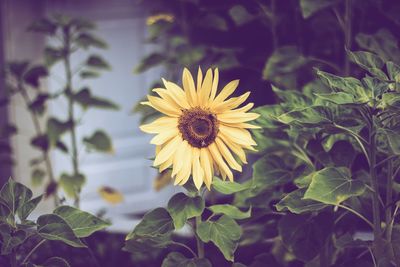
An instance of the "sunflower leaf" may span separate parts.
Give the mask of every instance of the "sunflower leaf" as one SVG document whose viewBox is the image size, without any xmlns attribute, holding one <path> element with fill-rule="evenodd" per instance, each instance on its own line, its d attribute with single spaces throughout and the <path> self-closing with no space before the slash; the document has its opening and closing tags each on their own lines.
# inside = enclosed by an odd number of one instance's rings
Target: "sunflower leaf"
<svg viewBox="0 0 400 267">
<path fill-rule="evenodd" d="M 190 197 L 185 194 L 181 192 L 176 194 L 169 200 L 168 205 L 168 210 L 174 222 L 175 229 L 179 229 L 182 228 L 188 219 L 201 215 L 203 211 L 205 206 L 205 202 L 203 198 L 199 196 L 194 197 Z"/>
<path fill-rule="evenodd" d="M 195 258 L 189 259 L 185 257 L 185 256 L 178 252 L 172 252 L 167 255 L 167 256 L 163 261 L 161 267 L 188 267 L 186 266 L 195 267 L 212 267 L 212 266 L 209 260 L 204 258 L 200 259 Z"/>
</svg>

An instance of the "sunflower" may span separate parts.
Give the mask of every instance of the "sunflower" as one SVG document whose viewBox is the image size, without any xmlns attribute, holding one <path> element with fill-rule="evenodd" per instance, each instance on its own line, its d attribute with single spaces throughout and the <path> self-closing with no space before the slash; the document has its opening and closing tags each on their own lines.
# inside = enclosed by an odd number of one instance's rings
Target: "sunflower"
<svg viewBox="0 0 400 267">
<path fill-rule="evenodd" d="M 150 106 L 164 115 L 149 124 L 140 126 L 141 131 L 157 135 L 149 143 L 156 145 L 156 156 L 153 165 L 159 168 L 160 172 L 171 167 L 175 185 L 184 185 L 192 175 L 195 186 L 200 189 L 204 182 L 209 190 L 215 173 L 220 174 L 224 180 L 228 177 L 233 182 L 233 174 L 231 169 L 241 172 L 242 167 L 238 160 L 246 164 L 246 157 L 244 149 L 255 150 L 256 144 L 248 129 L 260 127 L 247 123 L 258 118 L 260 114 L 247 112 L 255 105 L 250 103 L 242 107 L 237 108 L 249 97 L 250 91 L 237 97 L 230 97 L 238 86 L 239 80 L 230 81 L 217 95 L 219 76 L 218 69 L 208 69 L 204 77 L 199 67 L 196 85 L 190 72 L 185 68 L 183 72 L 183 89 L 175 83 L 162 79 L 165 87 L 152 89 L 158 96 L 148 96 L 148 101 L 141 103 Z"/>
</svg>

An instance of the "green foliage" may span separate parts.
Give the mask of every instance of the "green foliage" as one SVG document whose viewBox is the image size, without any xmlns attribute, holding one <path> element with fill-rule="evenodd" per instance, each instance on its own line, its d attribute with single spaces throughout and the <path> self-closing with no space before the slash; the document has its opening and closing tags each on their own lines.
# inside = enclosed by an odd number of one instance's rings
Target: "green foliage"
<svg viewBox="0 0 400 267">
<path fill-rule="evenodd" d="M 171 252 L 173 253 L 168 254 L 166 258 L 164 260 L 161 266 L 162 267 L 184 267 L 188 266 L 195 267 L 210 267 L 212 266 L 210 262 L 206 259 L 188 259 L 183 255 L 181 253 L 175 252 Z"/>
<path fill-rule="evenodd" d="M 198 216 L 200 216 L 203 212 L 205 204 L 203 199 L 199 196 L 194 197 L 190 197 L 183 193 L 178 193 L 171 198 L 168 203 L 168 211 L 173 219 L 175 229 L 179 229 L 183 227 L 188 219 Z"/>
<path fill-rule="evenodd" d="M 28 264 L 28 266 L 70 266 L 64 259 L 56 257 L 51 258 L 40 265 L 35 265 L 29 262 L 30 253 L 24 256 L 25 252 L 19 248 L 23 246 L 26 247 L 26 242 L 30 236 L 37 236 L 42 238 L 39 245 L 31 249 L 33 251 L 39 248 L 40 244 L 46 240 L 53 241 L 61 241 L 68 245 L 79 248 L 86 247 L 80 239 L 82 237 L 86 237 L 97 231 L 104 229 L 108 224 L 95 216 L 75 208 L 64 206 L 56 208 L 53 214 L 44 214 L 38 217 L 36 222 L 29 220 L 29 216 L 35 209 L 42 199 L 42 195 L 32 198 L 32 191 L 24 185 L 10 179 L 2 188 L 0 192 L 0 237 L 1 255 L 6 256 L 16 262 L 21 261 L 18 266 Z M 17 256 L 20 253 L 24 254 Z"/>
<path fill-rule="evenodd" d="M 111 138 L 103 131 L 99 130 L 89 137 L 84 137 L 83 141 L 89 150 L 94 150 L 100 152 L 109 153 L 113 153 L 114 150 L 113 147 Z"/>
</svg>

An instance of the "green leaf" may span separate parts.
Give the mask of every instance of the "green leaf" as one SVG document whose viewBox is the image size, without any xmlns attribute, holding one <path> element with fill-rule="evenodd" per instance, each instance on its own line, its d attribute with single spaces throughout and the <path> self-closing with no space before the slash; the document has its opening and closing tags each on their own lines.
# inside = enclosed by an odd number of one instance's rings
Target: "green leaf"
<svg viewBox="0 0 400 267">
<path fill-rule="evenodd" d="M 88 70 L 83 70 L 85 71 L 81 71 L 79 74 L 82 79 L 95 78 L 99 77 L 100 75 L 99 73 L 94 71 Z"/>
<path fill-rule="evenodd" d="M 48 47 L 45 48 L 44 52 L 45 62 L 46 66 L 50 67 L 59 61 L 64 57 L 64 51 L 60 48 L 56 48 L 48 46 Z"/>
<path fill-rule="evenodd" d="M 1 255 L 6 255 L 10 254 L 13 250 L 15 248 L 22 244 L 26 239 L 28 235 L 27 235 L 26 231 L 22 230 L 13 230 L 10 225 L 6 224 L 0 224 L 0 231 L 1 239 L 0 237 L 1 243 Z"/>
<path fill-rule="evenodd" d="M 21 221 L 25 221 L 30 214 L 35 209 L 42 199 L 42 197 L 44 196 L 40 195 L 37 197 L 32 199 L 27 202 L 26 202 L 18 209 L 17 214 Z"/>
<path fill-rule="evenodd" d="M 228 216 L 233 219 L 245 219 L 250 217 L 251 215 L 251 208 L 249 208 L 247 212 L 242 211 L 235 206 L 234 206 L 227 204 L 222 204 L 218 205 L 214 205 L 207 207 L 210 210 L 215 214 L 223 214 Z"/>
<path fill-rule="evenodd" d="M 362 48 L 375 53 L 382 57 L 385 61 L 389 61 L 400 62 L 400 51 L 398 45 L 398 40 L 389 30 L 385 29 L 379 29 L 376 33 L 372 34 L 368 34 L 360 33 L 356 35 L 356 41 L 358 45 Z"/>
<path fill-rule="evenodd" d="M 10 178 L 7 182 L 7 183 L 2 186 L 0 193 L 0 197 L 9 208 L 12 213 L 12 214 L 16 214 L 17 211 L 27 202 L 31 199 L 32 195 L 32 191 L 28 188 L 22 184 L 14 181 L 14 180 Z"/>
<path fill-rule="evenodd" d="M 356 156 L 356 152 L 353 146 L 349 141 L 344 140 L 340 140 L 336 142 L 335 142 L 330 151 L 329 150 L 329 154 L 331 158 L 335 165 L 336 166 L 341 167 L 341 166 L 345 167 L 349 167 L 352 165 L 353 161 Z"/>
<path fill-rule="evenodd" d="M 326 204 L 337 205 L 349 198 L 354 196 L 358 196 L 363 194 L 365 190 L 365 184 L 360 180 L 352 180 L 350 174 L 350 170 L 344 167 L 340 167 L 336 168 L 332 167 L 328 167 L 321 170 L 315 173 L 312 177 L 311 183 L 304 196 L 304 199 L 310 199 L 318 201 Z"/>
<path fill-rule="evenodd" d="M 59 257 L 54 257 L 47 259 L 45 262 L 40 265 L 40 267 L 70 267 L 69 263 L 64 259 Z"/>
<path fill-rule="evenodd" d="M 394 92 L 387 92 L 389 93 L 385 93 L 382 95 L 382 99 L 380 105 L 383 108 L 389 108 L 400 109 L 400 93 Z"/>
<path fill-rule="evenodd" d="M 109 226 L 110 224 L 91 214 L 73 207 L 67 206 L 59 206 L 52 212 L 65 220 L 74 232 L 76 236 L 80 238 L 89 236 L 95 232 L 103 229 Z"/>
<path fill-rule="evenodd" d="M 389 145 L 391 148 L 393 153 L 399 155 L 400 155 L 400 134 L 394 131 L 389 129 L 385 129 L 385 131 L 388 141 Z"/>
<path fill-rule="evenodd" d="M 292 111 L 281 115 L 276 118 L 283 123 L 293 125 L 298 125 L 301 127 L 322 127 L 326 125 L 332 124 L 334 120 L 334 114 L 332 109 L 326 106 L 312 106 L 306 108 Z"/>
<path fill-rule="evenodd" d="M 158 53 L 153 53 L 143 58 L 139 64 L 139 65 L 136 66 L 134 70 L 135 73 L 141 73 L 146 71 L 151 68 L 159 65 L 166 61 L 166 57 L 162 54 Z"/>
<path fill-rule="evenodd" d="M 219 192 L 223 194 L 228 195 L 242 191 L 247 189 L 251 186 L 248 184 L 244 184 L 246 183 L 241 184 L 236 182 L 224 181 L 216 177 L 214 177 L 212 181 L 212 188 Z"/>
<path fill-rule="evenodd" d="M 172 252 L 167 255 L 167 256 L 163 261 L 161 267 L 212 267 L 212 266 L 209 260 L 204 258 L 202 259 L 195 258 L 189 259 L 185 257 L 185 256 L 178 252 Z"/>
<path fill-rule="evenodd" d="M 39 82 L 40 78 L 47 77 L 48 75 L 48 71 L 46 67 L 41 65 L 37 65 L 30 68 L 24 75 L 24 81 L 28 84 L 36 88 L 39 86 Z"/>
<path fill-rule="evenodd" d="M 217 221 L 209 221 L 201 222 L 198 226 L 196 230 L 199 237 L 202 241 L 207 243 L 211 241 L 217 246 L 227 260 L 232 261 L 234 260 L 234 253 L 238 245 L 238 241 L 241 237 L 242 231 L 241 227 L 231 218 L 223 214 Z"/>
<path fill-rule="evenodd" d="M 100 69 L 109 70 L 111 69 L 110 65 L 99 55 L 92 55 L 87 59 L 86 64 L 86 65 L 92 68 Z"/>
<path fill-rule="evenodd" d="M 348 55 L 351 60 L 352 61 L 356 64 L 376 77 L 383 80 L 388 80 L 388 78 L 384 72 L 380 69 L 384 66 L 384 62 L 383 59 L 376 55 L 372 53 L 363 51 L 354 51 L 354 52 L 347 50 Z"/>
<path fill-rule="evenodd" d="M 171 233 L 174 229 L 174 224 L 172 218 L 166 209 L 162 208 L 157 208 L 145 214 L 143 218 L 140 222 L 134 229 L 126 238 L 126 240 L 132 239 L 137 236 L 142 237 L 155 237 Z"/>
<path fill-rule="evenodd" d="M 45 214 L 47 215 L 42 215 L 38 218 L 37 223 L 37 230 L 39 235 L 43 238 L 49 240 L 54 240 L 61 241 L 71 246 L 79 248 L 80 247 L 86 247 L 74 233 L 70 226 L 68 225 L 66 221 L 59 216 L 55 214 Z"/>
<path fill-rule="evenodd" d="M 208 28 L 214 29 L 220 31 L 226 31 L 228 30 L 228 26 L 226 21 L 224 17 L 214 13 L 208 12 L 204 14 L 206 14 L 202 19 L 202 26 Z"/>
<path fill-rule="evenodd" d="M 304 194 L 306 190 L 306 188 L 300 188 L 287 194 L 284 198 L 279 201 L 276 205 L 277 210 L 280 211 L 288 210 L 293 213 L 299 214 L 308 212 L 312 212 L 317 211 L 322 209 L 327 206 L 326 205 L 322 203 L 313 200 L 307 199 L 303 199 Z"/>
<path fill-rule="evenodd" d="M 55 118 L 49 118 L 47 122 L 47 135 L 50 142 L 50 145 L 53 146 L 56 144 L 60 137 L 73 127 L 73 123 L 70 121 L 66 121 L 64 122 L 59 120 Z"/>
<path fill-rule="evenodd" d="M 256 185 L 260 185 L 264 187 L 267 187 L 286 184 L 294 178 L 293 171 L 286 166 L 281 158 L 269 155 L 265 155 L 265 156 L 257 160 L 253 165 L 253 180 Z"/>
<path fill-rule="evenodd" d="M 77 45 L 85 49 L 87 49 L 90 47 L 94 47 L 103 49 L 107 48 L 107 43 L 106 45 L 105 41 L 94 35 L 87 32 L 82 32 L 84 33 L 81 33 L 76 37 L 75 42 Z"/>
<path fill-rule="evenodd" d="M 205 207 L 205 203 L 202 197 L 198 196 L 194 197 L 190 197 L 185 194 L 181 192 L 176 194 L 169 200 L 168 205 L 168 211 L 173 219 L 174 223 L 175 229 L 179 229 L 183 227 L 188 219 L 201 215 Z"/>
<path fill-rule="evenodd" d="M 85 137 L 83 140 L 88 149 L 92 149 L 99 152 L 110 153 L 114 153 L 114 151 L 111 138 L 103 131 L 99 130 L 97 130 L 93 135 L 89 137 Z"/>
<path fill-rule="evenodd" d="M 83 88 L 83 89 L 76 93 L 73 97 L 74 101 L 81 105 L 83 109 L 88 109 L 86 108 L 92 107 L 104 109 L 118 110 L 119 109 L 118 105 L 109 100 L 99 97 L 97 97 L 93 96 L 88 88 Z"/>
<path fill-rule="evenodd" d="M 85 176 L 83 174 L 71 175 L 64 173 L 60 175 L 59 184 L 59 185 L 64 191 L 68 197 L 75 198 L 79 193 L 86 180 Z"/>
<path fill-rule="evenodd" d="M 34 112 L 39 113 L 37 114 L 42 115 L 44 112 L 46 108 L 46 101 L 49 100 L 50 96 L 49 94 L 45 93 L 38 93 L 35 98 L 29 105 L 29 109 Z"/>
<path fill-rule="evenodd" d="M 390 61 L 386 63 L 386 69 L 387 69 L 390 80 L 397 81 L 395 82 L 400 83 L 400 66 L 393 62 L 390 62 Z"/>
<path fill-rule="evenodd" d="M 254 19 L 253 15 L 250 14 L 244 6 L 240 5 L 236 5 L 229 9 L 229 14 L 235 23 L 236 25 L 241 26 L 253 20 Z"/>
<path fill-rule="evenodd" d="M 295 46 L 283 46 L 274 51 L 272 55 L 268 59 L 264 68 L 263 73 L 263 78 L 266 80 L 270 80 L 279 85 L 285 86 L 287 88 L 294 88 L 297 83 L 297 78 L 295 72 L 297 71 L 308 63 L 308 59 L 301 54 Z"/>
<path fill-rule="evenodd" d="M 335 0 L 300 0 L 300 5 L 303 18 L 306 19 L 313 15 L 313 14 L 317 12 L 333 5 L 337 3 L 339 1 Z"/>
<path fill-rule="evenodd" d="M 31 145 L 43 151 L 47 151 L 49 148 L 49 140 L 47 135 L 45 133 L 44 135 L 40 135 L 33 138 L 32 137 L 31 144 Z"/>
<path fill-rule="evenodd" d="M 333 219 L 331 215 L 327 213 L 321 213 L 316 216 L 308 215 L 300 215 L 288 214 L 282 217 L 282 218 L 279 222 L 278 227 L 279 233 L 285 246 L 299 259 L 305 262 L 309 261 L 319 254 L 320 250 L 323 249 L 326 239 L 330 236 L 333 225 Z"/>
<path fill-rule="evenodd" d="M 297 108 L 306 107 L 310 105 L 311 101 L 302 93 L 296 90 L 282 90 L 272 85 L 272 87 L 271 85 L 273 91 L 279 98 L 283 103 L 282 104 L 290 106 L 290 108 Z"/>
<path fill-rule="evenodd" d="M 319 97 L 324 100 L 337 104 L 341 105 L 344 104 L 348 104 L 363 103 L 358 101 L 357 100 L 352 94 L 341 92 L 335 92 L 337 93 L 323 94 L 315 94 Z"/>
<path fill-rule="evenodd" d="M 40 186 L 43 182 L 46 175 L 46 172 L 44 170 L 37 168 L 36 168 L 32 170 L 31 177 L 32 185 L 35 186 Z"/>
</svg>

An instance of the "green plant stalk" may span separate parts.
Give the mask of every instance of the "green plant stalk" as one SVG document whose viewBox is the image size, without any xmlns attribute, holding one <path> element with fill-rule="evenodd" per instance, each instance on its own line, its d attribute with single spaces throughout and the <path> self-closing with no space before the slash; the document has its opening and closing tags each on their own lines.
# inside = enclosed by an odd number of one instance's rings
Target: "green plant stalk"
<svg viewBox="0 0 400 267">
<path fill-rule="evenodd" d="M 23 98 L 28 111 L 29 111 L 35 129 L 36 135 L 42 135 L 43 133 L 40 124 L 39 119 L 35 112 L 30 110 L 29 107 L 31 101 L 27 92 L 23 85 L 19 82 L 18 83 L 18 89 L 20 93 L 21 91 L 22 98 Z M 47 150 L 42 150 L 42 152 L 47 172 L 50 182 L 56 182 L 53 171 L 53 169 L 51 161 L 49 154 Z M 54 194 L 54 202 L 55 206 L 59 205 L 60 201 L 57 194 Z"/>
<path fill-rule="evenodd" d="M 370 158 L 369 172 L 371 181 L 371 185 L 373 189 L 372 197 L 373 215 L 373 221 L 374 227 L 373 231 L 374 237 L 374 249 L 375 257 L 379 259 L 383 256 L 383 248 L 381 222 L 379 202 L 379 188 L 378 181 L 376 175 L 376 168 L 375 170 L 376 162 L 376 134 L 374 124 L 373 122 L 369 130 L 369 160 Z"/>
<path fill-rule="evenodd" d="M 64 45 L 65 51 L 64 60 L 64 66 L 66 74 L 66 92 L 68 96 L 68 121 L 72 123 L 72 126 L 70 130 L 71 140 L 72 153 L 72 157 L 73 175 L 78 177 L 79 173 L 79 168 L 78 153 L 76 133 L 76 129 L 74 113 L 74 100 L 72 96 L 73 95 L 72 84 L 72 73 L 70 59 L 71 49 L 70 32 L 67 28 L 64 32 Z M 74 206 L 79 207 L 80 202 L 79 193 L 77 191 L 74 202 Z"/>
<path fill-rule="evenodd" d="M 386 232 L 386 240 L 391 240 L 391 236 L 392 228 L 391 230 L 392 212 L 393 191 L 392 186 L 393 188 L 393 178 L 394 180 L 393 173 L 393 163 L 391 158 L 387 163 L 387 169 L 388 167 L 387 174 L 386 195 L 386 205 L 385 214 Z"/>
<path fill-rule="evenodd" d="M 201 221 L 201 215 L 196 217 L 195 218 L 195 229 L 196 233 L 195 233 L 197 245 L 197 254 L 198 258 L 204 258 L 205 254 L 204 253 L 204 244 L 201 240 L 197 234 L 197 227 L 200 225 Z"/>
<path fill-rule="evenodd" d="M 16 254 L 14 251 L 13 249 L 13 251 L 10 255 L 9 258 L 10 262 L 10 266 L 13 267 L 18 267 L 17 263 Z"/>
</svg>

